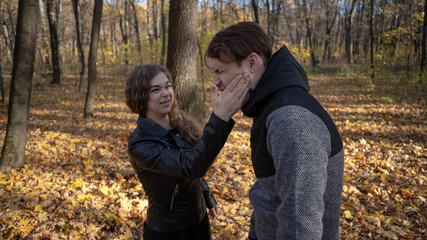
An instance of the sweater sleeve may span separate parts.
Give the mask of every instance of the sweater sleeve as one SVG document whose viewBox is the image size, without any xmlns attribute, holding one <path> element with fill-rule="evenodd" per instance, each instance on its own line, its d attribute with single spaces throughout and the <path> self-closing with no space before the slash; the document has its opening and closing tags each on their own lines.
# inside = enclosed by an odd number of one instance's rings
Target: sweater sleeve
<svg viewBox="0 0 427 240">
<path fill-rule="evenodd" d="M 323 230 L 322 219 L 324 212 L 324 204 L 323 195 L 325 191 L 327 182 L 327 168 L 328 156 L 330 152 L 330 137 L 329 132 L 325 124 L 318 116 L 306 109 L 299 106 L 289 105 L 277 109 L 271 113 L 267 119 L 266 125 L 267 129 L 267 147 L 274 161 L 276 171 L 275 178 L 275 187 L 280 199 L 280 204 L 276 212 L 276 217 L 278 224 L 276 235 L 277 239 L 321 239 Z"/>
</svg>

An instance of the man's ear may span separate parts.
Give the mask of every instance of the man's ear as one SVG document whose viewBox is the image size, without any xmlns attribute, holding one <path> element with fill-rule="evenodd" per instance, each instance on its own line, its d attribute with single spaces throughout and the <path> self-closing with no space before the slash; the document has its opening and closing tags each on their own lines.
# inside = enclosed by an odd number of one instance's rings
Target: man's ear
<svg viewBox="0 0 427 240">
<path fill-rule="evenodd" d="M 250 71 L 251 73 L 255 73 L 258 69 L 263 63 L 262 59 L 258 54 L 253 52 L 248 56 Z"/>
</svg>

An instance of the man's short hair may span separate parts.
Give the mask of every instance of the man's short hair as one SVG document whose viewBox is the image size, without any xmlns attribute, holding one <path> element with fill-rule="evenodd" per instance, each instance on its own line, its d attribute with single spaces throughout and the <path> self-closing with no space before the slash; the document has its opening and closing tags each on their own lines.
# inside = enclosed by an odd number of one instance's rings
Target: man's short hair
<svg viewBox="0 0 427 240">
<path fill-rule="evenodd" d="M 211 41 L 206 51 L 206 56 L 209 58 L 215 58 L 224 63 L 229 63 L 234 61 L 239 64 L 252 53 L 256 53 L 262 57 L 266 66 L 272 54 L 272 50 L 269 38 L 261 27 L 256 22 L 241 22 L 230 26 L 218 32 Z"/>
</svg>

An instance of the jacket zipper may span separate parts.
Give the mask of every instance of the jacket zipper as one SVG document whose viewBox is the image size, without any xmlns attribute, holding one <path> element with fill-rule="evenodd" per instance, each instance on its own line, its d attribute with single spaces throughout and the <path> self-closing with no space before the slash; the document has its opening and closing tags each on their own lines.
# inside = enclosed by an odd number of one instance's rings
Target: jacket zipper
<svg viewBox="0 0 427 240">
<path fill-rule="evenodd" d="M 174 209 L 173 208 L 173 204 L 175 195 L 178 193 L 179 193 L 179 184 L 176 184 L 172 197 L 171 201 L 170 210 Z"/>
</svg>

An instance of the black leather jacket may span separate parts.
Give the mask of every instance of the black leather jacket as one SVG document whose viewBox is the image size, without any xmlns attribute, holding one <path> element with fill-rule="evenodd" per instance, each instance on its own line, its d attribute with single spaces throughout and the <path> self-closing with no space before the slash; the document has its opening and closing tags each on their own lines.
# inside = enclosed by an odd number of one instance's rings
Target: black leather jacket
<svg viewBox="0 0 427 240">
<path fill-rule="evenodd" d="M 131 163 L 148 197 L 149 204 L 146 223 L 152 229 L 159 232 L 181 230 L 200 222 L 206 214 L 206 207 L 210 208 L 214 207 L 216 203 L 203 176 L 205 175 L 223 146 L 234 125 L 234 121 L 225 122 L 213 113 L 203 131 L 203 136 L 194 146 L 182 139 L 178 134 L 174 134 L 160 126 L 152 123 L 143 117 L 139 117 L 136 128 L 129 138 L 128 147 Z"/>
</svg>

